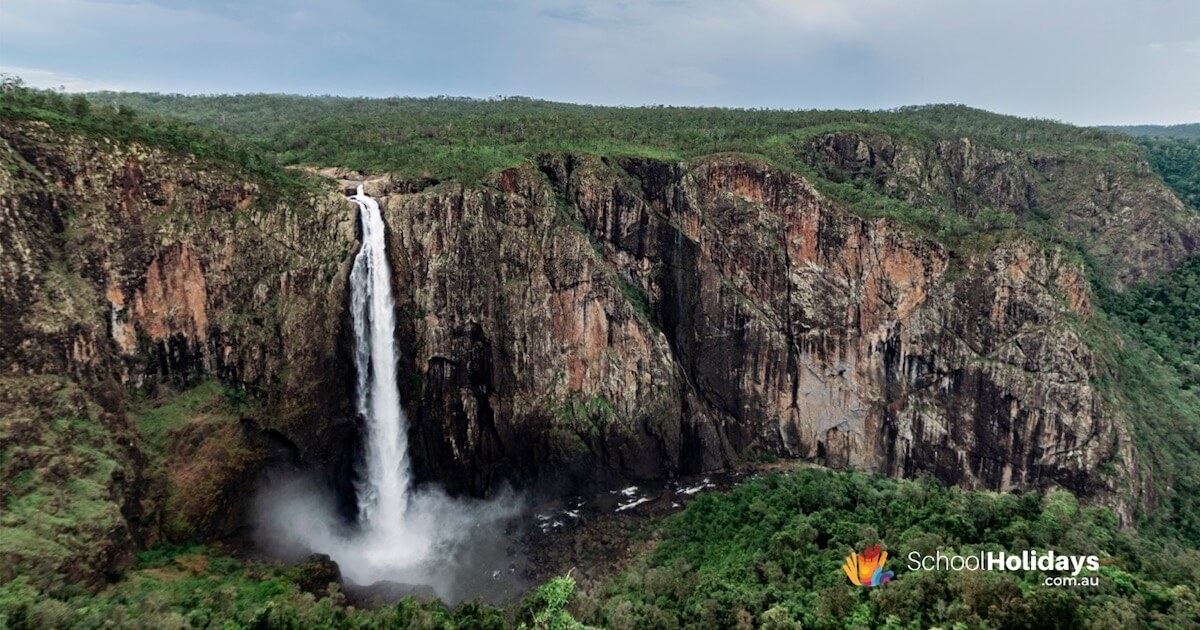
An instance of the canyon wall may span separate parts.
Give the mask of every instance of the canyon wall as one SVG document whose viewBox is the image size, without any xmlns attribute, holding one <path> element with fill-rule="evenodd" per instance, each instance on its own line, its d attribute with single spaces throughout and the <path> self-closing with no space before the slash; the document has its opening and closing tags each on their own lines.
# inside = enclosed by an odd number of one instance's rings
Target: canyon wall
<svg viewBox="0 0 1200 630">
<path fill-rule="evenodd" d="M 353 374 L 343 339 L 346 271 L 356 238 L 352 208 L 338 194 L 314 193 L 286 202 L 267 199 L 259 188 L 223 166 L 144 147 L 59 132 L 41 123 L 2 123 L 0 131 L 0 283 L 0 462 L 0 498 L 7 510 L 0 566 L 35 565 L 93 586 L 133 560 L 132 551 L 174 529 L 181 538 L 228 533 L 241 524 L 257 472 L 266 462 L 312 466 L 349 489 L 357 432 L 352 403 Z M 207 418 L 205 409 L 188 409 L 160 453 L 144 441 L 132 408 L 151 406 L 165 383 L 173 390 L 210 377 L 226 382 L 229 392 L 262 402 L 229 417 Z M 24 505 L 39 519 L 18 523 Z"/>
<path fill-rule="evenodd" d="M 475 186 L 374 178 L 366 186 L 383 207 L 394 278 L 401 371 L 417 474 L 459 493 L 486 494 L 506 483 L 563 492 L 594 484 L 700 472 L 776 456 L 903 476 L 930 473 L 953 484 L 1001 490 L 1063 486 L 1132 514 L 1143 473 L 1124 418 L 1093 385 L 1101 367 L 1077 324 L 1093 316 L 1091 285 L 1079 259 L 1031 237 L 999 238 L 978 252 L 956 252 L 888 218 L 864 218 L 825 196 L 803 177 L 742 156 L 719 156 L 684 162 L 547 154 Z M 73 578 L 95 581 L 129 563 L 132 549 L 162 534 L 162 505 L 174 505 L 153 482 L 161 473 L 129 410 L 164 382 L 179 387 L 210 377 L 258 402 L 228 422 L 187 423 L 170 434 L 169 462 L 201 457 L 230 463 L 177 474 L 169 494 L 199 496 L 184 536 L 227 535 L 239 525 L 257 473 L 269 465 L 314 469 L 346 495 L 360 438 L 353 407 L 345 280 L 357 241 L 356 207 L 332 190 L 302 189 L 283 199 L 222 166 L 146 148 L 59 132 L 41 123 L 0 125 L 0 395 L 3 501 L 32 501 L 21 479 L 87 478 L 104 525 L 100 534 L 47 524 L 44 534 L 69 541 L 58 559 Z M 1200 224 L 1140 163 L 1091 165 L 1062 155 L 1020 156 L 959 142 L 909 159 L 877 138 L 837 136 L 800 147 L 829 178 L 861 179 L 915 203 L 943 204 L 957 212 L 1044 213 L 1051 224 L 1090 235 L 1116 286 L 1159 275 L 1196 250 Z M 35 546 L 0 548 L 7 565 L 39 558 Z"/>
<path fill-rule="evenodd" d="M 684 164 L 546 154 L 533 166 L 503 172 L 492 189 L 445 189 L 383 197 L 392 236 L 404 353 L 414 379 L 415 425 L 423 471 L 461 490 L 480 491 L 505 478 L 587 481 L 699 472 L 765 456 L 798 457 L 830 466 L 911 475 L 927 472 L 953 483 L 1004 490 L 1062 485 L 1087 495 L 1112 491 L 1117 478 L 1096 473 L 1102 467 L 1134 474 L 1135 455 L 1124 423 L 1092 386 L 1093 356 L 1070 322 L 1091 315 L 1091 289 L 1079 265 L 1026 239 L 1004 241 L 973 259 L 952 261 L 943 247 L 887 220 L 861 218 L 823 197 L 804 179 L 744 158 L 712 158 Z"/>
</svg>

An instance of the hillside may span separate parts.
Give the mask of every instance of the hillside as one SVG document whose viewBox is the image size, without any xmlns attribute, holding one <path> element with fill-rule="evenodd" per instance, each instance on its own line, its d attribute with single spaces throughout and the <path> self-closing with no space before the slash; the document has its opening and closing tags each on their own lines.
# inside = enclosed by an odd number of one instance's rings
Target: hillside
<svg viewBox="0 0 1200 630">
<path fill-rule="evenodd" d="M 372 99 L 275 95 L 192 96 L 105 92 L 86 95 L 89 100 L 177 118 L 247 138 L 291 164 L 336 165 L 363 171 L 392 171 L 443 178 L 477 178 L 492 169 L 514 166 L 527 156 L 548 150 L 683 159 L 724 152 L 744 152 L 794 163 L 785 148 L 789 140 L 827 125 L 837 127 L 876 126 L 896 135 L 938 140 L 967 136 L 1002 148 L 1069 147 L 1079 145 L 1111 147 L 1122 143 L 1122 135 L 1052 122 L 1013 118 L 956 105 L 940 105 L 903 108 L 894 112 L 750 110 L 676 107 L 604 107 L 551 102 L 518 97 L 487 100 L 448 97 Z"/>
<path fill-rule="evenodd" d="M 1006 607 L 1066 628 L 1082 623 L 1179 623 L 1195 618 L 1195 579 L 1168 559 L 1195 556 L 1200 533 L 1200 439 L 1196 296 L 1200 234 L 1192 152 L 1166 160 L 1119 134 L 942 105 L 881 112 L 806 112 L 665 108 L 601 108 L 526 100 L 355 99 L 272 96 L 188 97 L 105 93 L 82 99 L 8 85 L 0 96 L 0 269 L 3 518 L 0 620 L 35 626 L 47 619 L 89 626 L 139 613 L 170 623 L 500 625 L 514 619 L 493 608 L 415 602 L 353 616 L 321 557 L 289 570 L 220 545 L 244 533 L 258 475 L 276 468 L 313 474 L 350 507 L 362 422 L 353 408 L 347 284 L 358 239 L 354 209 L 326 182 L 287 165 L 361 170 L 388 228 L 400 377 L 417 475 L 461 495 L 488 496 L 507 484 L 552 497 L 738 467 L 819 465 L 835 472 L 770 477 L 690 504 L 676 518 L 649 524 L 662 543 L 612 574 L 549 581 L 513 612 L 529 624 L 576 618 L 608 626 L 759 623 L 854 624 L 1004 623 Z M 1035 572 L 981 583 L 900 574 L 904 591 L 839 592 L 842 546 L 882 543 L 894 548 L 1048 545 L 1102 556 L 1109 587 L 1095 593 L 1031 594 Z"/>
<path fill-rule="evenodd" d="M 1102 129 L 1141 138 L 1167 138 L 1190 139 L 1200 139 L 1200 123 L 1191 123 L 1189 124 L 1167 125 L 1130 125 L 1118 126 L 1112 125 L 1098 127 Z"/>
</svg>

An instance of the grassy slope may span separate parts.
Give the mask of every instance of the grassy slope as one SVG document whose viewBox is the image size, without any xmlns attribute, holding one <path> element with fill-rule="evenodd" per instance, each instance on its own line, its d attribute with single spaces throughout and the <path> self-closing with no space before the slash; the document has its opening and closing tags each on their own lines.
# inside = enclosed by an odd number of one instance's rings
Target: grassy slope
<svg viewBox="0 0 1200 630">
<path fill-rule="evenodd" d="M 135 401 L 129 418 L 137 427 L 161 492 L 157 523 L 160 537 L 177 542 L 195 540 L 225 520 L 230 493 L 237 493 L 238 478 L 255 468 L 262 455 L 260 450 L 243 439 L 239 420 L 259 412 L 257 401 L 245 397 L 243 391 L 227 387 L 215 381 L 203 381 L 180 391 L 164 387 L 151 399 Z"/>
<path fill-rule="evenodd" d="M 46 589 L 72 589 L 72 581 L 85 579 L 107 566 L 108 541 L 120 549 L 128 536 L 118 497 L 122 484 L 116 480 L 133 483 L 137 475 L 125 444 L 130 436 L 113 418 L 105 416 L 97 406 L 87 402 L 82 392 L 65 377 L 0 377 L 0 400 L 24 402 L 0 405 L 0 537 L 0 581 L 14 575 L 28 575 Z"/>
</svg>

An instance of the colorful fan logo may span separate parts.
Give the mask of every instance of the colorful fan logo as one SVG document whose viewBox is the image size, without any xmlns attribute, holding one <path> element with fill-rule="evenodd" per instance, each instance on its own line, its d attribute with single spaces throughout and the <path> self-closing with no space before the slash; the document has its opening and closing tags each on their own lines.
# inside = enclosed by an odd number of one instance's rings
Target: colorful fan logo
<svg viewBox="0 0 1200 630">
<path fill-rule="evenodd" d="M 891 580 L 895 573 L 885 570 L 884 564 L 888 556 L 887 552 L 881 549 L 880 545 L 867 548 L 863 553 L 852 553 L 846 557 L 845 562 L 842 568 L 853 584 L 866 587 L 879 586 Z"/>
</svg>

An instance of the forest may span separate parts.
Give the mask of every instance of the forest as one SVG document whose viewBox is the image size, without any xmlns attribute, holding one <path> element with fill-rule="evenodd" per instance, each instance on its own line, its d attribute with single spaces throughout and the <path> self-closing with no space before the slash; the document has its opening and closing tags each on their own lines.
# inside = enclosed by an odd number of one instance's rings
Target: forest
<svg viewBox="0 0 1200 630">
<path fill-rule="evenodd" d="M 85 95 L 93 102 L 169 116 L 235 134 L 276 155 L 283 164 L 334 164 L 361 171 L 394 171 L 416 176 L 473 181 L 496 169 L 512 166 L 532 154 L 544 151 L 573 151 L 606 155 L 620 154 L 682 159 L 723 152 L 747 153 L 790 163 L 787 141 L 825 126 L 883 128 L 898 135 L 952 137 L 966 135 L 1008 146 L 1073 146 L 1079 144 L 1118 144 L 1122 135 L 1049 121 L 1016 119 L 958 105 L 908 107 L 890 111 L 805 111 L 672 107 L 604 107 L 550 102 L 518 97 L 486 100 L 447 97 L 366 99 L 325 96 L 249 95 L 194 96 L 104 92 Z"/>
</svg>

